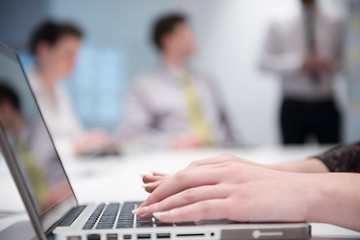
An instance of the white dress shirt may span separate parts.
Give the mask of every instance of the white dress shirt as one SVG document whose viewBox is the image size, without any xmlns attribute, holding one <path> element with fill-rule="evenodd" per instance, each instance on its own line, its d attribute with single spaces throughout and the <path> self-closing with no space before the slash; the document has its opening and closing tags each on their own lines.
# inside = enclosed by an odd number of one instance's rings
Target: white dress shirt
<svg viewBox="0 0 360 240">
<path fill-rule="evenodd" d="M 332 98 L 334 94 L 333 85 L 333 80 L 336 73 L 341 69 L 331 72 L 318 72 L 319 80 L 315 85 L 308 73 L 302 70 L 302 66 L 304 59 L 308 53 L 306 45 L 306 31 L 304 19 L 305 15 L 305 10 L 300 8 L 300 12 L 290 13 L 286 16 L 278 17 L 271 22 L 267 36 L 264 50 L 260 64 L 261 68 L 279 75 L 282 81 L 283 96 L 298 100 L 307 101 L 327 100 Z M 315 9 L 315 33 L 316 51 L 319 57 L 329 59 L 342 60 L 344 39 L 344 24 L 340 17 L 326 12 L 319 7 Z"/>
<path fill-rule="evenodd" d="M 125 113 L 119 128 L 121 134 L 129 137 L 135 141 L 141 144 L 149 145 L 153 147 L 169 147 L 174 137 L 191 132 L 193 133 L 186 101 L 184 98 L 183 90 L 181 86 L 181 77 L 185 70 L 175 69 L 163 66 L 151 73 L 139 77 L 135 82 L 128 96 L 125 108 Z M 202 110 L 202 114 L 211 130 L 213 141 L 215 145 L 229 145 L 234 144 L 233 133 L 228 121 L 219 93 L 209 80 L 209 79 L 193 71 L 189 71 L 192 76 L 193 84 L 197 94 L 198 100 Z"/>
<path fill-rule="evenodd" d="M 74 140 L 82 135 L 84 131 L 83 127 L 74 110 L 72 106 L 71 100 L 69 95 L 65 87 L 61 84 L 57 84 L 55 88 L 55 94 L 52 94 L 46 87 L 43 80 L 35 69 L 31 69 L 27 74 L 32 89 L 34 93 L 40 108 L 42 114 L 51 134 L 54 139 L 69 139 Z"/>
</svg>

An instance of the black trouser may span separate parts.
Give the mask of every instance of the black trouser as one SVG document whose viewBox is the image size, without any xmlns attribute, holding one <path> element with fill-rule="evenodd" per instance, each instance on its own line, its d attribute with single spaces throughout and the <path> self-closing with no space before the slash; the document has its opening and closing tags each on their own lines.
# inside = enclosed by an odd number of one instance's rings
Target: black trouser
<svg viewBox="0 0 360 240">
<path fill-rule="evenodd" d="M 340 127 L 341 123 L 341 118 L 333 100 L 310 102 L 295 100 L 284 98 L 281 109 L 281 129 L 284 144 L 301 144 L 305 143 L 308 137 L 314 135 L 320 144 L 330 144 L 339 143 L 341 139 L 341 131 Z"/>
</svg>

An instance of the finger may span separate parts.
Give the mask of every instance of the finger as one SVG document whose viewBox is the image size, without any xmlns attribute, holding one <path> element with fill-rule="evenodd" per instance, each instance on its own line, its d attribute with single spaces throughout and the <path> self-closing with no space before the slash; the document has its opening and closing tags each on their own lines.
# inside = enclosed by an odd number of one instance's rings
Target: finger
<svg viewBox="0 0 360 240">
<path fill-rule="evenodd" d="M 162 182 L 166 180 L 170 175 L 167 175 L 167 177 L 165 177 L 161 180 L 155 182 L 149 183 L 147 183 L 141 186 L 145 189 L 146 192 L 151 193 L 161 184 L 162 184 Z M 213 168 L 220 169 L 222 167 L 226 166 L 226 163 L 218 163 L 220 164 L 207 165 L 202 168 Z M 146 206 L 147 204 L 146 200 L 145 202 L 140 205 L 141 206 Z"/>
<path fill-rule="evenodd" d="M 151 193 L 163 182 L 161 181 L 158 181 L 154 182 L 145 184 L 142 186 L 145 190 L 146 192 Z"/>
<path fill-rule="evenodd" d="M 160 202 L 144 207 L 140 207 L 138 210 L 138 216 L 142 218 L 147 218 L 151 217 L 154 212 L 161 212 L 191 204 L 202 201 L 212 199 L 219 199 L 226 198 L 229 194 L 229 188 L 226 188 L 219 185 L 211 185 L 207 186 L 202 186 L 188 189 L 176 194 L 169 197 Z"/>
<path fill-rule="evenodd" d="M 230 161 L 242 162 L 244 163 L 255 164 L 250 162 L 249 161 L 238 158 L 232 155 L 227 154 L 223 154 L 215 158 L 210 158 L 197 161 L 191 163 L 188 167 L 188 168 L 192 168 L 207 165 L 209 165 L 222 163 Z"/>
<path fill-rule="evenodd" d="M 228 199 L 213 199 L 199 202 L 181 207 L 177 208 L 167 211 L 154 213 L 153 216 L 162 222 L 183 222 L 205 220 L 209 220 L 226 219 L 229 211 L 232 206 L 228 203 Z"/>
<path fill-rule="evenodd" d="M 169 174 L 165 174 L 154 171 L 152 171 L 152 175 L 155 176 L 166 176 Z"/>
<path fill-rule="evenodd" d="M 221 169 L 215 168 L 209 169 L 211 168 L 202 167 L 204 168 L 194 168 L 181 171 L 165 180 L 156 188 L 148 198 L 141 206 L 147 206 L 154 203 L 161 201 L 168 197 L 184 190 L 190 188 L 206 185 L 212 185 L 216 184 L 220 180 L 223 175 L 221 172 Z"/>
<path fill-rule="evenodd" d="M 167 178 L 167 176 L 159 176 L 147 175 L 143 175 L 142 177 L 142 181 L 145 183 L 149 183 L 159 181 Z"/>
<path fill-rule="evenodd" d="M 205 158 L 207 159 L 203 159 L 196 161 L 191 162 L 191 164 L 185 169 L 188 169 L 204 165 L 211 164 L 214 162 L 218 162 L 220 161 L 216 159 L 218 158 Z"/>
</svg>

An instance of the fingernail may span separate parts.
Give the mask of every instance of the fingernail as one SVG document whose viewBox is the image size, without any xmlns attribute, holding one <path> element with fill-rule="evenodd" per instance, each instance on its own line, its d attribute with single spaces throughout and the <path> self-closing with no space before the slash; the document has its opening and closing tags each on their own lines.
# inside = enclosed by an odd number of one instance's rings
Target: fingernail
<svg viewBox="0 0 360 240">
<path fill-rule="evenodd" d="M 145 188 L 149 186 L 149 184 L 144 184 L 140 186 L 145 189 Z"/>
<path fill-rule="evenodd" d="M 132 210 L 132 214 L 137 215 L 138 215 L 139 211 L 139 208 L 134 209 Z"/>
<path fill-rule="evenodd" d="M 133 214 L 138 216 L 141 217 L 146 215 L 148 211 L 148 207 L 139 207 L 137 208 L 132 210 L 132 212 Z"/>
<path fill-rule="evenodd" d="M 155 212 L 154 211 L 153 216 L 157 219 L 169 213 L 167 212 Z"/>
</svg>

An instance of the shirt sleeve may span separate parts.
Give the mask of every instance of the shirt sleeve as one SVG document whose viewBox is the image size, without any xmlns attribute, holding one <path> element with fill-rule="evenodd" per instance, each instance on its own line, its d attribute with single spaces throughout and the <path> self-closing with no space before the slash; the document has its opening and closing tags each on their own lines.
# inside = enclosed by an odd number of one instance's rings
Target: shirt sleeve
<svg viewBox="0 0 360 240">
<path fill-rule="evenodd" d="M 147 97 L 148 89 L 148 85 L 144 83 L 143 79 L 137 79 L 136 82 L 131 89 L 127 97 L 126 105 L 122 119 L 117 130 L 119 139 L 126 139 L 127 142 L 131 142 L 141 146 L 146 146 L 158 148 L 169 148 L 173 135 L 153 126 L 157 125 L 157 121 L 160 121 L 156 115 L 156 111 L 151 106 L 151 101 Z"/>
<path fill-rule="evenodd" d="M 360 142 L 349 145 L 340 145 L 333 148 L 315 157 L 320 160 L 328 167 L 329 171 L 334 172 L 349 172 L 360 173 Z"/>
<path fill-rule="evenodd" d="M 60 117 L 65 121 L 62 122 L 67 122 L 68 129 L 67 131 L 68 135 L 75 139 L 79 138 L 80 137 L 85 134 L 86 131 L 81 120 L 79 118 L 74 108 L 72 100 L 70 95 L 67 89 L 64 85 L 60 85 L 57 90 L 58 108 L 62 110 L 58 113 L 61 113 Z M 60 126 L 58 127 L 62 127 L 64 126 Z"/>
<path fill-rule="evenodd" d="M 283 46 L 283 41 L 292 41 L 293 36 L 287 36 L 286 33 L 281 32 L 281 28 L 278 23 L 274 22 L 269 25 L 269 26 L 262 54 L 260 60 L 260 69 L 264 71 L 268 71 L 279 75 L 290 74 L 301 71 L 301 69 L 303 58 L 302 53 L 297 51 L 287 51 Z"/>
</svg>

